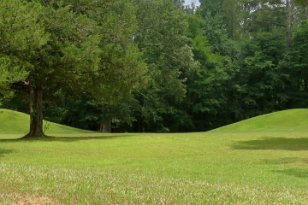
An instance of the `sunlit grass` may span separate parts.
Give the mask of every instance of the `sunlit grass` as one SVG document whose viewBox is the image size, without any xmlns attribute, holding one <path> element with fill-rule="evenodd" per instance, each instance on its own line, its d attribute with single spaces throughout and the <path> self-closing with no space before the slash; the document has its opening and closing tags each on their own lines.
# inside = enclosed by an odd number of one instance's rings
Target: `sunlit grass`
<svg viewBox="0 0 308 205">
<path fill-rule="evenodd" d="M 29 123 L 30 118 L 29 115 L 14 111 L 5 109 L 0 109 L 0 134 L 5 133 L 6 134 L 5 138 L 15 138 L 18 136 L 26 135 L 30 126 Z M 74 128 L 46 121 L 44 123 L 44 129 L 47 135 L 62 134 L 82 134 L 91 133 L 91 132 L 84 130 Z"/>
<path fill-rule="evenodd" d="M 54 134 L 55 138 L 46 138 L 42 140 L 17 140 L 18 134 L 0 134 L 0 143 L 0 204 L 6 204 L 32 202 L 38 204 L 308 204 L 308 132 L 302 129 L 290 131 L 263 131 L 235 132 L 219 131 L 203 133 L 171 134 L 120 134 L 76 133 Z"/>
<path fill-rule="evenodd" d="M 255 117 L 250 119 L 227 126 L 214 130 L 214 132 L 252 132 L 250 131 L 259 132 L 273 132 L 296 131 L 294 132 L 303 131 L 308 132 L 308 109 L 289 109 L 291 110 L 286 110 L 272 113 Z"/>
<path fill-rule="evenodd" d="M 308 138 L 307 133 L 252 133 L 230 134 L 206 133 L 184 134 L 120 134 L 80 137 L 49 138 L 44 140 L 24 141 L 5 140 L 0 142 L 0 202 L 7 203 L 28 198 L 33 199 L 44 197 L 57 204 L 139 204 L 143 203 L 152 204 L 274 204 L 308 204 L 308 144 L 304 144 Z"/>
</svg>

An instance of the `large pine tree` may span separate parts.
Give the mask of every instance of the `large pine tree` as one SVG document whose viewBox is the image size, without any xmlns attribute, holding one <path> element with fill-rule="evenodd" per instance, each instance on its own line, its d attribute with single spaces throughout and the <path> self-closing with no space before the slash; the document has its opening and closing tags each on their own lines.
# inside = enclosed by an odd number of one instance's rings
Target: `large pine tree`
<svg viewBox="0 0 308 205">
<path fill-rule="evenodd" d="M 1 76 L 2 81 L 5 81 L 6 89 L 13 88 L 12 83 L 18 84 L 24 91 L 28 92 L 30 119 L 30 130 L 26 137 L 40 137 L 44 136 L 43 123 L 43 100 L 44 90 L 49 89 L 54 91 L 66 86 L 76 87 L 82 84 L 81 76 L 87 72 L 96 72 L 98 67 L 100 50 L 98 46 L 99 39 L 96 33 L 96 23 L 82 15 L 78 15 L 71 11 L 70 7 L 59 4 L 42 1 L 42 4 L 38 3 L 30 3 L 20 0 L 15 0 L 11 1 L 0 1 L 1 16 L 0 31 L 0 40 L 1 42 L 0 55 L 5 63 L 1 63 L 1 69 L 5 76 Z M 15 75 L 19 77 L 9 77 Z"/>
</svg>

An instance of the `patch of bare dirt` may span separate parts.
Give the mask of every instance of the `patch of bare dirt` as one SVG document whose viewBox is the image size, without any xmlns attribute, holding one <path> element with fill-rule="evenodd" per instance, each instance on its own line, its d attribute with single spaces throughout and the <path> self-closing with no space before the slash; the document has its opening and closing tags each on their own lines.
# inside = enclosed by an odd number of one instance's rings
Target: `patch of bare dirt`
<svg viewBox="0 0 308 205">
<path fill-rule="evenodd" d="M 19 197 L 16 202 L 12 203 L 12 205 L 46 205 L 57 204 L 54 202 L 56 201 L 51 198 L 47 197 L 42 197 L 31 196 L 27 197 Z"/>
</svg>

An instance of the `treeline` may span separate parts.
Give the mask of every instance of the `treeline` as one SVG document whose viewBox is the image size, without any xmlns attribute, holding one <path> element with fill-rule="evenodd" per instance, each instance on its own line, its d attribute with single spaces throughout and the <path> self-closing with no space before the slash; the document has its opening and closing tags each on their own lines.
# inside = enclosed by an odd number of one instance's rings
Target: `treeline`
<svg viewBox="0 0 308 205">
<path fill-rule="evenodd" d="M 29 137 L 44 135 L 43 118 L 56 122 L 87 129 L 106 131 L 169 132 L 206 130 L 261 114 L 283 109 L 308 106 L 308 0 L 202 0 L 200 7 L 184 6 L 182 0 L 59 0 L 0 0 L 0 86 L 2 106 L 32 114 Z"/>
</svg>

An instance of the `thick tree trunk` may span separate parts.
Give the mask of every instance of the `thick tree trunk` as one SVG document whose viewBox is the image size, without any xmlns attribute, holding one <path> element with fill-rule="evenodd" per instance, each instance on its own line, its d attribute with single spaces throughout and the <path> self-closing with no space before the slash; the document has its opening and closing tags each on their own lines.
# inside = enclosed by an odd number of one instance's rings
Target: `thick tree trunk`
<svg viewBox="0 0 308 205">
<path fill-rule="evenodd" d="M 100 132 L 109 133 L 111 133 L 112 129 L 111 131 L 111 119 L 105 119 L 107 120 L 102 120 L 101 123 L 100 128 Z"/>
<path fill-rule="evenodd" d="M 29 133 L 24 137 L 29 138 L 40 138 L 46 136 L 44 135 L 43 126 L 43 93 L 42 86 L 38 86 L 34 87 L 33 86 L 29 86 L 29 98 L 30 118 L 30 129 Z"/>
</svg>

